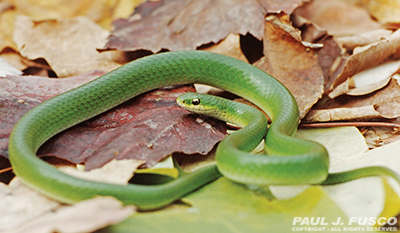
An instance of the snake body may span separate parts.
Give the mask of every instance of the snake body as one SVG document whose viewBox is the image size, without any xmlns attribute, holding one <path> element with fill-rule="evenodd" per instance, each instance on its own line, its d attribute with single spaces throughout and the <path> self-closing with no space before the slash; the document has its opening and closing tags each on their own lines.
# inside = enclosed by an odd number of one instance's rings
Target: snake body
<svg viewBox="0 0 400 233">
<path fill-rule="evenodd" d="M 264 185 L 275 184 L 317 184 L 328 180 L 331 183 L 340 182 L 362 176 L 381 173 L 381 169 L 353 174 L 349 173 L 328 176 L 329 159 L 326 149 L 316 142 L 294 138 L 299 119 L 298 107 L 292 95 L 281 83 L 265 72 L 251 65 L 233 58 L 202 51 L 180 51 L 153 55 L 136 60 L 106 74 L 82 86 L 57 96 L 40 104 L 24 115 L 14 127 L 9 140 L 9 156 L 14 172 L 29 186 L 61 202 L 72 203 L 99 195 L 115 196 L 125 204 L 133 204 L 144 210 L 158 208 L 168 204 L 201 186 L 223 175 L 238 182 Z M 265 137 L 267 155 L 249 156 L 249 152 L 258 144 L 260 136 L 264 136 L 267 130 L 265 126 L 255 134 L 251 134 L 256 127 L 249 127 L 246 131 L 241 130 L 231 135 L 218 146 L 217 166 L 210 166 L 196 171 L 165 184 L 152 186 L 128 184 L 124 186 L 83 180 L 66 175 L 37 157 L 36 152 L 41 145 L 52 136 L 68 128 L 116 106 L 138 95 L 159 87 L 190 83 L 202 83 L 223 89 L 243 97 L 257 105 L 271 117 L 272 122 Z"/>
</svg>

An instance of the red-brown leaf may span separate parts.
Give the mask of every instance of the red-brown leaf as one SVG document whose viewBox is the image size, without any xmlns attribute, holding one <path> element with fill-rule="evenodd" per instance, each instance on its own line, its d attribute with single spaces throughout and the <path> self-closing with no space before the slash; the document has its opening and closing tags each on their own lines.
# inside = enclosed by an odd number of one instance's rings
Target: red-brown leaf
<svg viewBox="0 0 400 233">
<path fill-rule="evenodd" d="M 177 106 L 175 98 L 186 91 L 194 91 L 193 87 L 183 86 L 175 89 L 168 88 L 156 90 L 137 97 L 103 114 L 63 132 L 54 137 L 39 149 L 38 155 L 54 155 L 78 163 L 85 162 L 87 170 L 99 167 L 113 159 L 124 159 L 128 158 L 146 160 L 145 166 L 151 166 L 173 152 L 183 152 L 189 154 L 199 153 L 206 154 L 212 149 L 216 142 L 220 140 L 225 136 L 226 130 L 225 125 L 215 120 L 201 117 L 191 114 Z M 5 92 L 2 103 L 2 111 L 0 135 L 1 135 L 0 154 L 7 156 L 8 136 L 13 126 L 19 118 L 29 110 L 41 102 L 53 96 L 93 79 L 101 74 L 94 72 L 83 77 L 79 76 L 66 79 L 50 79 L 39 77 L 10 77 L 0 80 L 3 84 Z M 32 82 L 26 83 L 29 78 Z M 4 116 L 14 116 L 13 118 Z"/>
</svg>

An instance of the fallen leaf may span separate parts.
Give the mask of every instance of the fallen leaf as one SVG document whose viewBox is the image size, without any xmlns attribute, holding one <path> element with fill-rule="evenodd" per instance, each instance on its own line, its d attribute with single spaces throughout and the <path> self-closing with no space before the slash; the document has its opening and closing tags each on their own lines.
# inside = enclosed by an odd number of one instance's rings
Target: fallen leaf
<svg viewBox="0 0 400 233">
<path fill-rule="evenodd" d="M 310 1 L 306 0 L 287 0 L 283 1 L 279 0 L 260 0 L 259 2 L 267 9 L 269 13 L 275 13 L 284 12 L 289 15 L 297 8 L 305 3 L 307 3 Z"/>
<path fill-rule="evenodd" d="M 19 181 L 16 177 L 8 187 L 0 182 L 0 231 L 5 233 L 34 232 L 43 233 L 62 232 L 90 232 L 120 222 L 135 212 L 134 206 L 122 206 L 121 202 L 111 197 L 100 197 L 80 202 L 74 205 L 67 206 L 51 200 L 28 188 Z"/>
<path fill-rule="evenodd" d="M 212 46 L 202 49 L 202 50 L 221 54 L 236 58 L 243 61 L 248 62 L 247 59 L 241 50 L 240 45 L 240 35 L 230 34 L 227 37 L 220 42 Z"/>
<path fill-rule="evenodd" d="M 368 0 L 364 1 L 359 1 L 359 5 L 362 7 L 366 8 L 372 15 L 375 18 L 380 22 L 385 23 L 400 23 L 400 3 L 397 1 L 385 1 L 371 0 Z"/>
<path fill-rule="evenodd" d="M 292 22 L 294 27 L 301 29 L 301 39 L 302 43 L 309 42 L 314 45 L 318 45 L 323 47 L 317 47 L 318 51 L 318 63 L 323 73 L 324 79 L 324 90 L 327 90 L 331 85 L 333 81 L 332 78 L 332 68 L 337 60 L 339 55 L 341 54 L 341 49 L 337 43 L 335 38 L 327 33 L 327 31 L 320 28 L 310 20 L 304 18 L 298 14 L 294 13 L 291 17 Z"/>
<path fill-rule="evenodd" d="M 225 137 L 225 125 L 216 120 L 191 114 L 177 105 L 176 98 L 182 93 L 195 90 L 187 85 L 174 89 L 166 88 L 153 91 L 137 97 L 107 112 L 57 135 L 44 144 L 38 151 L 38 155 L 45 156 L 56 156 L 78 164 L 85 163 L 87 171 L 99 167 L 114 159 L 136 159 L 146 161 L 145 167 L 150 167 L 173 152 L 183 152 L 189 154 L 199 153 L 204 155 L 210 151 L 216 143 Z M 8 137 L 14 124 L 29 110 L 43 101 L 68 90 L 81 85 L 99 76 L 99 71 L 65 79 L 51 79 L 40 77 L 7 77 L 3 79 L 2 105 L 5 106 L 0 113 L 5 116 L 15 116 L 10 119 L 6 117 L 1 118 L 2 124 L 1 154 L 7 156 Z"/>
<path fill-rule="evenodd" d="M 347 1 L 327 0 L 315 0 L 310 3 L 296 9 L 294 14 L 298 14 L 317 24 L 321 28 L 327 30 L 330 35 L 339 36 L 348 36 L 363 33 L 381 28 L 382 26 L 371 18 L 366 10 Z"/>
<path fill-rule="evenodd" d="M 328 94 L 330 98 L 334 98 L 342 94 L 346 94 L 346 88 L 342 88 L 338 90 L 333 89 L 346 81 L 346 80 L 354 75 L 363 71 L 382 64 L 386 62 L 392 61 L 399 58 L 400 54 L 400 30 L 397 30 L 391 35 L 387 37 L 387 38 L 376 43 L 365 46 L 361 51 L 354 51 L 354 54 L 350 56 L 340 74 L 336 78 L 332 86 L 332 92 Z"/>
<path fill-rule="evenodd" d="M 270 201 L 261 195 L 249 190 L 246 186 L 235 183 L 223 177 L 193 193 L 185 197 L 183 201 L 188 204 L 175 205 L 155 212 L 139 213 L 118 224 L 111 226 L 99 231 L 99 233 L 106 232 L 122 233 L 133 229 L 138 232 L 191 232 L 195 233 L 212 232 L 226 233 L 237 232 L 291 232 L 293 228 L 301 225 L 293 225 L 294 217 L 302 216 L 315 217 L 325 217 L 325 221 L 328 225 L 323 227 L 332 228 L 332 222 L 336 222 L 339 216 L 345 221 L 346 217 L 330 198 L 326 194 L 321 187 L 311 187 L 297 197 L 288 200 Z"/>
<path fill-rule="evenodd" d="M 265 25 L 264 52 L 265 56 L 255 63 L 255 66 L 267 72 L 284 84 L 294 96 L 299 106 L 301 119 L 317 101 L 322 96 L 323 90 L 323 83 L 324 79 L 321 69 L 318 64 L 318 57 L 316 51 L 306 48 L 298 39 L 292 37 L 294 29 L 288 24 L 287 17 L 283 16 L 270 16 Z M 290 31 L 288 33 L 286 29 Z"/>
<path fill-rule="evenodd" d="M 230 1 L 218 0 L 210 1 L 180 0 L 170 1 L 166 1 L 159 2 L 154 8 L 151 2 L 144 4 L 135 10 L 139 13 L 133 15 L 127 19 L 121 19 L 114 22 L 115 28 L 112 32 L 105 47 L 107 49 L 116 49 L 124 51 L 131 51 L 144 49 L 149 50 L 155 53 L 163 49 L 174 50 L 192 50 L 202 45 L 212 43 L 217 43 L 222 40 L 231 33 L 244 35 L 249 33 L 261 40 L 263 33 L 265 9 L 258 1 L 252 0 L 234 0 Z"/>
<path fill-rule="evenodd" d="M 2 116 L 0 119 L 0 154 L 8 158 L 8 138 L 13 127 L 21 117 L 31 109 L 46 100 L 58 94 L 62 93 L 79 86 L 104 74 L 104 72 L 93 71 L 95 72 L 86 73 L 66 79 L 51 79 L 43 77 L 33 76 L 12 76 L 0 77 L 0 86 L 2 87 L 0 90 L 0 107 L 0 115 Z"/>
<path fill-rule="evenodd" d="M 363 136 L 357 128 L 353 127 L 338 127 L 334 128 L 327 128 L 305 129 L 301 129 L 297 131 L 296 137 L 304 139 L 316 141 L 322 144 L 327 148 L 329 156 L 330 162 L 330 166 L 334 166 L 345 162 L 348 157 L 368 151 L 368 147 L 365 142 Z"/>
<path fill-rule="evenodd" d="M 0 51 L 2 51 L 7 48 L 10 48 L 16 50 L 16 46 L 12 38 L 14 28 L 14 24 L 10 23 L 14 21 L 15 16 L 14 7 L 9 3 L 5 2 L 1 2 L 0 5 L 0 32 L 1 30 L 0 37 Z"/>
<path fill-rule="evenodd" d="M 368 177 L 370 178 L 365 178 L 354 181 L 336 185 L 338 190 L 340 189 L 345 190 L 345 185 L 348 190 L 363 190 L 346 198 L 342 196 L 335 199 L 339 200 L 340 199 L 344 207 L 346 206 L 345 201 L 347 201 L 353 205 L 358 202 L 359 208 L 344 208 L 353 216 L 363 216 L 367 213 L 376 212 L 375 214 L 383 211 L 385 201 L 388 201 L 399 202 L 400 189 L 399 184 L 390 178 L 388 180 L 391 188 L 397 193 L 397 197 L 390 200 L 387 199 L 384 193 L 382 180 L 378 177 Z M 368 166 L 381 166 L 389 168 L 398 173 L 400 173 L 398 155 L 398 151 L 400 148 L 400 141 L 359 154 L 354 155 L 349 158 L 343 163 L 331 167 L 331 172 L 338 172 L 355 169 Z M 362 203 L 360 203 L 359 199 L 362 195 L 368 195 L 370 201 Z M 392 209 L 390 215 L 393 216 L 398 214 L 399 205 Z M 362 186 L 367 187 L 371 187 L 366 194 Z M 359 188 L 355 188 L 357 183 Z M 364 205 L 368 202 L 368 206 Z"/>
<path fill-rule="evenodd" d="M 367 106 L 348 108 L 344 107 L 329 109 L 310 110 L 307 114 L 306 117 L 302 119 L 302 123 L 321 122 L 343 121 L 354 120 L 364 120 L 380 118 L 383 116 L 371 105 Z"/>
<path fill-rule="evenodd" d="M 9 75 L 11 76 L 16 75 L 22 75 L 22 73 L 21 71 L 17 69 L 13 66 L 8 63 L 2 58 L 0 56 L 0 77 L 3 77 Z"/>
<path fill-rule="evenodd" d="M 383 88 L 374 92 L 373 94 L 367 95 L 350 97 L 346 95 L 340 96 L 332 100 L 327 101 L 323 106 L 313 108 L 302 121 L 304 122 L 322 122 L 346 120 L 363 119 L 387 118 L 390 119 L 396 118 L 400 116 L 400 112 L 396 106 L 398 106 L 400 102 L 400 88 L 398 82 L 397 75 L 394 75 L 393 78 L 389 79 L 389 83 Z M 367 83 L 369 82 L 367 77 Z"/>
<path fill-rule="evenodd" d="M 109 162 L 100 168 L 94 169 L 90 171 L 84 172 L 72 167 L 66 166 L 57 168 L 64 173 L 78 178 L 87 180 L 100 182 L 105 183 L 110 183 L 114 184 L 127 185 L 129 180 L 132 178 L 133 174 L 137 169 L 141 165 L 145 162 L 144 161 L 136 160 L 131 160 L 126 159 L 122 160 L 113 160 Z"/>
<path fill-rule="evenodd" d="M 216 143 L 225 137 L 224 126 L 214 119 L 196 116 L 179 107 L 176 103 L 176 98 L 182 93 L 195 90 L 184 86 L 173 90 L 167 89 L 154 91 L 137 97 L 105 113 L 94 118 L 90 121 L 78 125 L 72 130 L 66 131 L 53 137 L 49 142 L 39 149 L 38 154 L 43 155 L 57 155 L 75 163 L 85 162 L 87 171 L 99 167 L 113 159 L 137 159 L 146 161 L 145 167 L 150 167 L 173 152 L 183 152 L 187 154 L 199 153 L 206 154 L 211 150 Z M 69 145 L 77 145 L 73 148 Z"/>
<path fill-rule="evenodd" d="M 10 0 L 10 1 L 16 9 L 17 14 L 28 16 L 36 21 L 50 20 L 58 20 L 77 17 L 78 16 L 83 16 L 87 17 L 106 28 L 110 28 L 110 24 L 113 18 L 114 10 L 118 5 L 122 4 L 126 7 L 132 6 L 131 10 L 141 2 L 140 0 L 132 0 L 130 4 L 120 2 L 124 2 L 122 1 L 97 0 L 99 1 L 84 0 L 58 1 L 48 1 L 26 0 L 22 1 L 16 0 Z"/>
<path fill-rule="evenodd" d="M 398 163 L 397 155 L 394 151 L 399 150 L 400 143 L 394 143 L 384 147 L 378 148 L 373 150 L 369 150 L 361 133 L 354 127 L 341 127 L 339 128 L 313 129 L 301 129 L 296 136 L 301 138 L 319 142 L 327 148 L 331 162 L 329 172 L 340 172 L 368 166 L 382 166 L 387 167 L 399 173 L 400 172 Z M 385 181 L 380 177 L 367 177 L 339 184 L 323 186 L 328 195 L 345 214 L 348 217 L 373 217 L 388 216 L 387 201 L 392 205 L 399 202 L 399 196 L 388 196 L 392 191 L 385 187 Z M 275 196 L 280 199 L 287 199 L 297 195 L 303 191 L 306 187 L 288 186 L 271 186 L 270 189 Z M 398 183 L 389 178 L 390 184 L 390 188 L 400 194 L 400 188 Z M 390 217 L 397 215 L 398 207 L 390 209 Z M 368 188 L 368 192 L 364 191 Z"/>
<path fill-rule="evenodd" d="M 357 47 L 369 45 L 367 44 L 373 44 L 381 40 L 386 38 L 392 34 L 393 33 L 391 30 L 383 29 L 378 29 L 376 30 L 367 32 L 355 35 L 339 37 L 335 39 L 341 44 L 341 46 L 349 50 L 352 50 Z"/>
<path fill-rule="evenodd" d="M 118 67 L 119 65 L 113 61 L 113 53 L 104 53 L 100 54 L 96 49 L 104 46 L 109 32 L 103 29 L 92 21 L 84 17 L 79 17 L 71 19 L 58 20 L 34 21 L 26 16 L 18 16 L 16 19 L 14 33 L 14 40 L 18 47 L 20 53 L 24 56 L 30 59 L 34 59 L 43 58 L 47 61 L 58 77 L 64 77 L 76 75 L 85 72 L 96 69 L 109 71 Z"/>
<path fill-rule="evenodd" d="M 372 149 L 395 142 L 400 140 L 400 136 L 399 129 L 395 127 L 396 128 L 388 127 L 365 127 L 360 129 L 362 132 L 365 138 L 366 143 L 367 143 L 369 148 Z M 393 123 L 398 124 L 399 124 L 399 122 L 397 118 Z"/>
</svg>

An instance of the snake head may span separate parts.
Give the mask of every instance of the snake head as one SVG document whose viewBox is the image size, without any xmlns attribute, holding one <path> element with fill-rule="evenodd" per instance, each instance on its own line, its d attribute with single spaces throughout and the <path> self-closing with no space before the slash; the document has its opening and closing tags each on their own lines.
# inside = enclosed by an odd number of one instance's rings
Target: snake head
<svg viewBox="0 0 400 233">
<path fill-rule="evenodd" d="M 219 119 L 220 119 L 221 111 L 223 108 L 220 102 L 221 98 L 214 96 L 206 94 L 190 92 L 181 95 L 177 98 L 177 102 L 179 106 L 191 112 L 199 114 L 205 115 Z"/>
</svg>

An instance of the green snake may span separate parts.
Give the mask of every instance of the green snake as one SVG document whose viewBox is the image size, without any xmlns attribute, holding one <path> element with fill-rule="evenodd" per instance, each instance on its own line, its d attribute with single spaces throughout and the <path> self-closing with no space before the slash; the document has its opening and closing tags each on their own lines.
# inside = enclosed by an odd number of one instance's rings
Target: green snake
<svg viewBox="0 0 400 233">
<path fill-rule="evenodd" d="M 366 176 L 384 174 L 392 176 L 400 182 L 398 175 L 389 169 L 381 167 L 369 167 L 342 173 L 328 174 L 329 160 L 327 150 L 318 143 L 293 137 L 297 129 L 299 118 L 297 103 L 290 92 L 278 81 L 263 71 L 249 64 L 230 57 L 203 51 L 177 51 L 148 56 L 126 64 L 86 84 L 48 100 L 34 108 L 22 117 L 14 127 L 9 139 L 9 156 L 14 172 L 27 185 L 50 197 L 65 203 L 72 203 L 97 196 L 114 196 L 125 204 L 133 204 L 144 210 L 159 208 L 164 206 L 223 175 L 237 182 L 261 185 L 323 184 L 337 183 Z M 223 110 L 231 105 L 234 109 L 226 109 L 225 113 L 216 115 L 225 121 L 224 115 L 232 115 L 232 122 L 245 127 L 226 137 L 218 146 L 216 154 L 217 165 L 212 165 L 180 177 L 168 183 L 157 185 L 117 185 L 84 180 L 66 175 L 37 157 L 36 152 L 45 141 L 59 132 L 108 110 L 138 95 L 159 87 L 190 83 L 202 83 L 220 88 L 245 98 L 257 105 L 271 117 L 272 123 L 267 130 L 265 119 L 250 114 L 242 113 L 242 105 L 228 104 L 217 105 L 217 109 Z M 188 109 L 196 109 L 199 101 L 204 96 L 188 97 L 183 96 L 177 99 L 182 106 L 186 104 Z M 249 152 L 265 137 L 265 155 L 254 155 Z M 201 105 L 206 106 L 208 101 L 202 100 Z M 209 111 L 199 111 L 205 114 Z"/>
</svg>

